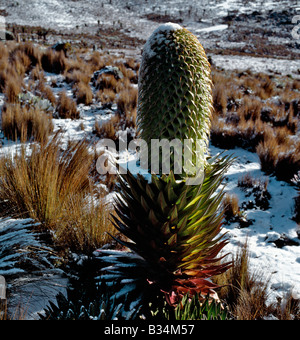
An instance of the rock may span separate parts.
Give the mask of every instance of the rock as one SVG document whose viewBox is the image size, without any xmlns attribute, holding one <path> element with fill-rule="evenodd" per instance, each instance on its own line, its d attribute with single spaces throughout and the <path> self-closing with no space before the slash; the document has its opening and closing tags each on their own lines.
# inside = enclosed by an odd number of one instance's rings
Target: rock
<svg viewBox="0 0 300 340">
<path fill-rule="evenodd" d="M 116 79 L 117 80 L 125 78 L 123 74 L 118 67 L 114 66 L 106 66 L 100 70 L 96 71 L 93 75 L 92 80 L 93 83 L 97 81 L 99 76 L 103 74 L 108 74 L 113 75 Z"/>
<path fill-rule="evenodd" d="M 296 233 L 299 240 L 300 238 L 300 227 L 299 225 L 296 231 Z"/>
<path fill-rule="evenodd" d="M 283 233 L 284 234 L 280 234 L 276 232 L 271 232 L 267 234 L 267 236 L 266 241 L 269 243 L 274 243 L 278 248 L 282 248 L 286 246 L 299 246 L 300 244 L 287 236 Z"/>
<path fill-rule="evenodd" d="M 67 52 L 70 51 L 71 47 L 71 44 L 68 42 L 64 43 L 57 43 L 50 47 L 54 50 L 58 52 L 63 51 L 65 55 L 66 56 L 67 56 Z"/>
<path fill-rule="evenodd" d="M 3 40 L 10 40 L 8 41 L 16 40 L 16 39 L 13 33 L 9 31 L 0 31 L 0 41 Z"/>
</svg>

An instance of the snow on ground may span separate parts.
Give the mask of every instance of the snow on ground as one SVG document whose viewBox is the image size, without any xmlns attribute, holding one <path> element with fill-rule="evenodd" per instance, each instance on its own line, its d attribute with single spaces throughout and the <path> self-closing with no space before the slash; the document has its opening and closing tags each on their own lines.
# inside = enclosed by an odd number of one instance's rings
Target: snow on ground
<svg viewBox="0 0 300 340">
<path fill-rule="evenodd" d="M 269 286 L 270 288 L 269 295 L 270 302 L 276 302 L 276 297 L 284 296 L 291 290 L 295 297 L 300 297 L 300 246 L 285 246 L 279 249 L 272 241 L 277 240 L 283 234 L 298 243 L 297 234 L 297 225 L 292 219 L 293 216 L 294 200 L 297 194 L 296 189 L 287 183 L 279 181 L 269 176 L 267 189 L 271 195 L 270 204 L 270 208 L 264 211 L 259 209 L 246 210 L 247 218 L 255 221 L 247 228 L 240 228 L 237 222 L 230 225 L 224 225 L 223 232 L 228 232 L 229 242 L 225 249 L 226 252 L 231 252 L 235 254 L 239 247 L 247 241 L 249 246 L 250 256 L 250 266 L 252 271 L 258 273 L 261 277 L 263 281 L 270 280 Z M 248 174 L 257 179 L 266 179 L 265 175 L 260 169 L 260 163 L 257 155 L 239 148 L 233 150 L 225 151 L 225 154 L 230 154 L 238 158 L 230 168 L 226 176 L 226 192 L 237 195 L 239 199 L 240 204 L 249 200 L 242 189 L 238 187 L 238 180 Z M 213 155 L 224 151 L 212 146 L 210 148 Z"/>
<path fill-rule="evenodd" d="M 243 71 L 250 70 L 255 73 L 263 72 L 264 73 L 269 73 L 287 75 L 293 75 L 294 78 L 300 78 L 299 72 L 300 68 L 300 60 L 290 60 L 270 58 L 264 58 L 247 56 L 221 55 L 211 55 L 212 61 L 215 66 L 219 68 L 223 68 L 231 71 L 236 70 Z"/>
<path fill-rule="evenodd" d="M 146 18 L 147 14 L 154 13 L 182 19 L 187 25 L 194 30 L 210 22 L 226 15 L 230 12 L 237 11 L 241 13 L 248 13 L 254 11 L 266 11 L 271 9 L 296 8 L 297 4 L 288 0 L 274 1 L 266 1 L 254 0 L 250 1 L 234 0 L 201 0 L 192 0 L 188 2 L 181 0 L 168 0 L 164 1 L 158 0 L 133 0 L 129 1 L 119 0 L 104 0 L 100 1 L 88 0 L 84 1 L 62 0 L 20 0 L 16 1 L 6 0 L 1 1 L 0 9 L 5 9 L 8 15 L 5 21 L 22 25 L 26 25 L 48 27 L 54 29 L 72 29 L 86 27 L 100 24 L 103 28 L 119 25 L 120 30 L 137 37 L 150 34 L 158 23 L 151 21 Z"/>
</svg>

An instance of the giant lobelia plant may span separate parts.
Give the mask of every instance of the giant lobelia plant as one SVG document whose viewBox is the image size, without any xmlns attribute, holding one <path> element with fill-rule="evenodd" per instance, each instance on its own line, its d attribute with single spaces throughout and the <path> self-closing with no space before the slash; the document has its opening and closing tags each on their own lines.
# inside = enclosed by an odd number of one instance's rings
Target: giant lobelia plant
<svg viewBox="0 0 300 340">
<path fill-rule="evenodd" d="M 105 251 L 98 253 L 99 258 L 108 264 L 104 271 L 107 278 L 114 279 L 120 277 L 126 282 L 135 283 L 145 293 L 154 287 L 163 292 L 171 305 L 177 305 L 184 295 L 199 296 L 213 295 L 217 286 L 209 279 L 229 269 L 230 263 L 221 263 L 220 253 L 227 241 L 221 233 L 221 228 L 223 215 L 219 208 L 223 197 L 222 180 L 232 160 L 228 157 L 211 158 L 208 153 L 208 146 L 212 105 L 212 84 L 210 74 L 210 67 L 203 47 L 192 33 L 178 25 L 169 23 L 159 27 L 148 40 L 144 47 L 139 77 L 138 115 L 137 119 L 139 136 L 150 145 L 153 139 L 179 140 L 185 152 L 192 156 L 183 162 L 183 171 L 175 174 L 176 164 L 175 150 L 171 151 L 171 172 L 152 174 L 150 181 L 140 174 L 136 175 L 129 173 L 119 176 L 120 193 L 116 198 L 114 224 L 121 235 L 126 236 L 116 240 L 129 249 L 139 264 L 134 270 L 117 254 L 118 260 L 112 260 L 112 251 L 107 257 Z M 188 180 L 197 175 L 198 183 L 190 186 Z M 184 144 L 184 140 L 190 140 L 191 144 Z M 138 297 L 143 300 L 141 292 Z M 130 280 L 129 271 L 133 274 Z"/>
</svg>

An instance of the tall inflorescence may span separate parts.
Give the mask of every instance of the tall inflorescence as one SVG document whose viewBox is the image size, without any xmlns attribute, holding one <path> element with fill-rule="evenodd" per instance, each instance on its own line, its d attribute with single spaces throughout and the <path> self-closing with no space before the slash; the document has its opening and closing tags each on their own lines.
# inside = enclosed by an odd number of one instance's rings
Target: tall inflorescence
<svg viewBox="0 0 300 340">
<path fill-rule="evenodd" d="M 192 144 L 185 144 L 186 148 L 190 147 L 192 156 L 189 161 L 193 163 L 182 161 L 184 173 L 194 174 L 196 168 L 191 165 L 204 158 L 207 151 L 210 129 L 210 123 L 212 108 L 212 86 L 210 65 L 207 59 L 204 49 L 196 37 L 186 29 L 176 24 L 169 23 L 161 26 L 155 30 L 144 46 L 139 74 L 139 87 L 137 125 L 140 137 L 147 142 L 149 150 L 152 140 L 180 140 L 184 149 L 184 140 L 190 140 Z M 174 164 L 174 153 L 171 157 L 171 164 Z M 149 156 L 149 165 L 151 160 Z"/>
</svg>

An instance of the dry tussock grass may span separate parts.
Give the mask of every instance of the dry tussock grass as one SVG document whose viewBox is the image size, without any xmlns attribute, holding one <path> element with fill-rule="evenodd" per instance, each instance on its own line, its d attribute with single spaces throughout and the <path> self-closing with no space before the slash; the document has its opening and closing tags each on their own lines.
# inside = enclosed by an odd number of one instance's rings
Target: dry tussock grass
<svg viewBox="0 0 300 340">
<path fill-rule="evenodd" d="M 110 140 L 116 141 L 117 138 L 116 133 L 121 127 L 121 120 L 119 115 L 114 115 L 109 121 L 101 123 L 97 121 L 95 123 L 95 128 L 94 126 L 95 133 L 98 137 L 103 138 L 112 139 Z"/>
<path fill-rule="evenodd" d="M 68 64 L 67 58 L 66 57 L 63 51 L 58 52 L 50 48 L 47 51 L 42 54 L 41 59 L 41 65 L 43 69 L 47 72 L 54 73 L 58 74 L 63 73 L 67 70 Z"/>
<path fill-rule="evenodd" d="M 9 201 L 11 210 L 7 212 L 19 216 L 28 216 L 40 222 L 39 231 L 50 231 L 54 242 L 59 247 L 68 248 L 79 252 L 83 251 L 87 254 L 107 242 L 107 232 L 112 232 L 112 226 L 109 221 L 110 207 L 104 204 L 104 199 L 102 195 L 95 200 L 96 189 L 89 176 L 93 162 L 93 156 L 88 150 L 86 142 L 71 143 L 65 151 L 61 150 L 59 137 L 55 136 L 49 143 L 40 145 L 33 145 L 29 156 L 24 149 L 13 158 L 7 157 L 0 159 L 1 164 L 0 179 L 0 201 Z"/>
<path fill-rule="evenodd" d="M 59 118 L 66 119 L 79 119 L 80 115 L 80 114 L 77 108 L 76 102 L 71 99 L 64 90 L 59 95 L 59 97 L 57 101 L 57 104 L 56 111 L 59 117 Z"/>
<path fill-rule="evenodd" d="M 53 125 L 50 117 L 44 112 L 34 107 L 30 108 L 22 107 L 19 103 L 14 105 L 7 105 L 3 108 L 2 113 L 2 130 L 5 137 L 16 142 L 19 138 L 21 142 L 25 142 L 32 139 L 41 143 L 47 142 L 48 136 L 53 132 Z"/>
<path fill-rule="evenodd" d="M 36 92 L 41 98 L 49 100 L 53 107 L 56 107 L 57 103 L 56 97 L 55 96 L 50 86 L 46 86 L 44 83 L 40 82 L 37 87 Z"/>
<path fill-rule="evenodd" d="M 103 91 L 97 91 L 96 95 L 96 99 L 101 102 L 103 106 L 110 107 L 114 102 L 116 97 L 116 93 L 113 90 L 109 89 L 103 89 Z"/>
<path fill-rule="evenodd" d="M 237 195 L 234 195 L 226 194 L 223 199 L 222 204 L 223 206 L 224 216 L 226 220 L 231 220 L 229 219 L 233 218 L 239 214 L 240 210 L 239 205 L 239 201 Z"/>
<path fill-rule="evenodd" d="M 226 302 L 235 319 L 240 320 L 263 320 L 268 317 L 272 316 L 280 320 L 288 320 L 295 319 L 299 320 L 300 316 L 300 302 L 292 297 L 291 292 L 286 295 L 288 296 L 278 300 L 278 303 L 268 303 L 268 297 L 269 279 L 262 273 L 258 271 L 254 272 L 250 269 L 250 263 L 249 248 L 247 240 L 240 247 L 235 254 L 232 254 L 232 267 L 226 272 L 214 278 L 214 282 L 222 287 L 218 293 L 220 299 Z"/>
<path fill-rule="evenodd" d="M 85 83 L 80 81 L 80 82 L 75 85 L 74 88 L 74 96 L 75 94 L 77 104 L 81 104 L 88 105 L 92 104 L 93 100 L 93 93 L 90 86 L 88 86 L 90 85 Z"/>
<path fill-rule="evenodd" d="M 248 71 L 240 74 L 236 77 L 213 69 L 213 95 L 215 111 L 213 115 L 211 133 L 211 144 L 224 148 L 242 147 L 254 152 L 257 152 L 260 158 L 263 170 L 275 175 L 282 180 L 289 181 L 300 168 L 299 157 L 294 151 L 298 149 L 299 139 L 295 138 L 299 127 L 299 82 L 294 80 L 289 81 L 282 77 L 273 77 L 262 73 L 254 74 Z M 284 171 L 285 166 L 290 170 Z"/>
</svg>

